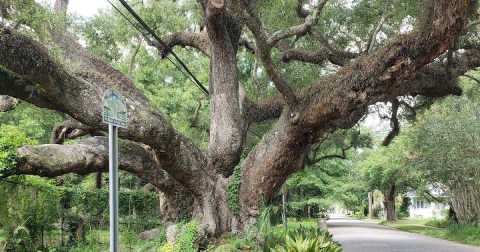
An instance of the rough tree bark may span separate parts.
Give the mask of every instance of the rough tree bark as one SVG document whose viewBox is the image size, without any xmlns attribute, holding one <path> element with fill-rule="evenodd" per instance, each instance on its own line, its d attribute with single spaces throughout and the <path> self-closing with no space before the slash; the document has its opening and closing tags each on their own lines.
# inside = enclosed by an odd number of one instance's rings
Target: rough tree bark
<svg viewBox="0 0 480 252">
<path fill-rule="evenodd" d="M 262 197 L 269 202 L 289 175 L 301 168 L 309 146 L 321 139 L 324 133 L 353 126 L 363 115 L 368 105 L 381 101 L 388 101 L 402 95 L 442 96 L 462 92 L 453 79 L 480 64 L 477 50 L 473 49 L 457 55 L 450 75 L 446 74 L 443 62 L 431 63 L 448 49 L 467 21 L 470 1 L 432 0 L 426 11 L 425 19 L 419 28 L 388 43 L 382 47 L 362 55 L 338 54 L 331 50 L 323 60 L 313 57 L 301 57 L 302 52 L 288 50 L 289 60 L 313 61 L 319 63 L 328 60 L 344 65 L 338 72 L 326 77 L 319 76 L 317 81 L 300 92 L 293 92 L 272 59 L 272 48 L 281 48 L 283 39 L 300 34 L 306 34 L 317 22 L 325 1 L 321 1 L 312 13 L 307 15 L 303 24 L 272 33 L 266 30 L 255 11 L 256 1 L 225 1 L 225 6 L 219 9 L 211 5 L 211 1 L 198 0 L 204 13 L 206 31 L 196 35 L 182 36 L 174 33 L 175 39 L 166 39 L 169 43 L 194 47 L 210 55 L 210 77 L 209 81 L 211 116 L 209 150 L 201 150 L 189 139 L 180 133 L 158 112 L 153 110 L 148 100 L 134 85 L 131 80 L 104 61 L 88 52 L 63 31 L 52 29 L 52 43 L 61 48 L 67 61 L 78 67 L 81 71 L 69 71 L 48 54 L 48 47 L 35 40 L 4 27 L 0 34 L 0 95 L 7 95 L 46 108 L 57 110 L 69 115 L 93 131 L 106 131 L 107 127 L 101 123 L 101 98 L 106 88 L 115 88 L 123 93 L 127 101 L 130 121 L 128 129 L 120 129 L 119 136 L 127 141 L 120 147 L 121 152 L 120 168 L 136 175 L 147 181 L 164 193 L 170 211 L 164 214 L 167 221 L 175 221 L 180 212 L 197 219 L 207 234 L 217 235 L 227 231 L 246 229 L 259 212 L 259 202 Z M 72 172 L 83 174 L 106 170 L 107 147 L 103 137 L 95 137 L 72 145 L 45 145 L 24 147 L 17 150 L 21 158 L 16 171 L 19 174 L 32 174 L 50 177 Z M 246 97 L 239 83 L 236 57 L 237 49 L 244 26 L 251 30 L 255 38 L 255 50 L 275 87 L 279 90 L 281 97 L 267 97 L 255 102 Z M 266 133 L 241 164 L 241 183 L 239 191 L 240 212 L 235 216 L 227 206 L 227 191 L 232 172 L 240 159 L 249 125 L 254 122 L 261 122 L 268 119 L 278 119 L 271 129 Z"/>
</svg>

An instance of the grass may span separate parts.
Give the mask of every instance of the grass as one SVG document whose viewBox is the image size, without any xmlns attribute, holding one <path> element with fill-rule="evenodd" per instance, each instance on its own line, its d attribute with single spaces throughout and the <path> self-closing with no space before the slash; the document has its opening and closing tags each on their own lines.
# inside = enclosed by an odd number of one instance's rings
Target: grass
<svg viewBox="0 0 480 252">
<path fill-rule="evenodd" d="M 471 224 L 459 224 L 453 223 L 455 224 L 451 224 L 448 228 L 448 231 L 446 237 L 449 240 L 455 241 L 466 244 L 480 246 L 480 227 L 477 223 L 477 225 Z"/>
<path fill-rule="evenodd" d="M 381 222 L 381 224 L 399 229 L 405 231 L 424 235 L 438 238 L 442 239 L 446 239 L 447 230 L 443 228 L 439 228 L 427 226 L 424 225 L 431 219 L 421 218 L 406 218 L 401 220 L 393 221 L 385 221 Z"/>
<path fill-rule="evenodd" d="M 392 222 L 388 221 L 385 221 L 380 224 L 392 227 L 412 233 L 416 233 L 441 239 L 453 241 L 465 244 L 472 245 L 480 246 L 480 226 L 473 224 L 458 224 L 454 223 L 445 228 L 432 227 L 424 225 L 432 219 L 414 218 L 407 218 Z"/>
</svg>

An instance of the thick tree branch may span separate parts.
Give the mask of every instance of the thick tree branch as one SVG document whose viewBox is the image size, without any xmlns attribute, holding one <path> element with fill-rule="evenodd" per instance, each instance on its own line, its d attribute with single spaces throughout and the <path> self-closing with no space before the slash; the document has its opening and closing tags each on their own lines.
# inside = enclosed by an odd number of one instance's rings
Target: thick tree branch
<svg viewBox="0 0 480 252">
<path fill-rule="evenodd" d="M 402 90 L 408 93 L 405 87 L 406 83 L 415 78 L 418 70 L 435 59 L 434 58 L 444 53 L 458 34 L 466 20 L 466 15 L 469 4 L 467 0 L 452 5 L 448 2 L 440 1 L 431 2 L 431 11 L 430 18 L 423 27 L 411 33 L 389 43 L 384 47 L 357 59 L 356 61 L 340 69 L 338 73 L 306 89 L 302 95 L 302 99 L 309 105 L 305 106 L 303 112 L 310 115 L 303 119 L 307 128 L 310 126 L 317 127 L 342 114 L 347 115 L 352 111 L 356 110 L 357 105 L 362 106 L 384 100 L 390 100 L 401 93 L 395 91 Z M 455 21 L 445 17 L 444 10 L 456 17 Z M 409 86 L 411 93 L 420 88 Z M 335 93 L 335 95 L 327 95 L 331 98 L 325 97 L 325 93 Z M 346 97 L 341 102 L 337 97 Z M 324 113 L 318 113 L 314 111 L 324 111 Z"/>
<path fill-rule="evenodd" d="M 115 88 L 124 94 L 128 108 L 129 118 L 129 128 L 120 130 L 119 135 L 123 138 L 144 143 L 154 148 L 163 166 L 181 183 L 191 190 L 201 191 L 201 181 L 207 181 L 203 170 L 198 168 L 203 166 L 204 157 L 200 150 L 188 139 L 174 130 L 171 124 L 158 113 L 152 110 L 149 102 L 143 94 L 135 87 L 133 83 L 119 72 L 100 59 L 86 54 L 84 50 L 77 52 L 83 55 L 86 60 L 91 59 L 92 66 L 84 66 L 88 69 L 95 68 L 94 72 L 101 71 L 101 76 L 86 72 L 77 76 L 73 75 L 51 59 L 46 50 L 35 41 L 27 37 L 5 30 L 0 35 L 0 65 L 23 78 L 17 78 L 10 75 L 0 75 L 0 84 L 5 87 L 0 90 L 0 94 L 8 95 L 31 102 L 38 106 L 53 108 L 70 115 L 80 122 L 105 131 L 108 126 L 102 123 L 101 108 L 101 102 L 103 94 L 107 88 Z"/>
<path fill-rule="evenodd" d="M 277 96 L 275 97 L 268 97 L 259 101 L 253 102 L 255 101 L 247 100 L 244 103 L 245 116 L 248 124 L 254 123 L 258 123 L 263 122 L 270 119 L 275 119 L 279 117 L 281 113 L 285 106 L 285 102 L 279 97 Z"/>
<path fill-rule="evenodd" d="M 95 136 L 101 136 L 105 135 L 105 133 L 96 129 L 95 128 L 81 123 L 75 120 L 67 120 L 55 126 L 52 132 L 50 143 L 53 144 L 63 144 L 65 140 L 70 139 L 75 139 L 86 135 Z"/>
<path fill-rule="evenodd" d="M 326 48 L 313 52 L 308 52 L 294 49 L 282 52 L 282 59 L 286 64 L 292 60 L 308 63 L 315 64 L 321 64 L 328 60 L 333 64 L 340 66 L 342 66 L 350 62 L 350 61 L 358 56 L 358 54 L 346 52 L 336 51 L 332 51 Z"/>
<path fill-rule="evenodd" d="M 71 145 L 65 145 L 51 144 L 32 146 L 25 146 L 18 149 L 19 161 L 15 174 L 21 174 L 38 175 L 44 177 L 56 177 L 64 174 L 75 173 L 82 175 L 97 172 L 108 172 L 109 161 L 108 152 L 108 138 L 104 137 L 94 137 Z M 163 192 L 172 193 L 176 190 L 185 190 L 179 183 L 160 167 L 148 147 L 144 147 L 133 142 L 125 141 L 121 141 L 119 148 L 119 168 L 148 181 Z"/>
<path fill-rule="evenodd" d="M 52 103 L 52 102 L 47 96 L 40 93 L 36 86 L 32 82 L 19 77 L 10 72 L 0 69 L 0 94 L 9 96 L 32 103 L 39 107 L 53 109 L 55 108 Z"/>
<path fill-rule="evenodd" d="M 219 173 L 226 177 L 231 175 L 235 166 L 238 162 L 244 146 L 245 137 L 247 133 L 247 125 L 242 114 L 243 98 L 244 93 L 239 82 L 239 74 L 237 68 L 237 61 L 238 45 L 243 28 L 243 24 L 230 13 L 224 10 L 210 6 L 206 12 L 205 23 L 208 37 L 211 42 L 211 49 L 209 81 L 211 119 L 210 128 L 210 139 L 208 151 L 209 161 L 215 173 Z"/>
<path fill-rule="evenodd" d="M 300 168 L 303 163 L 308 144 L 317 139 L 325 133 L 333 130 L 344 122 L 348 124 L 355 122 L 360 118 L 368 105 L 381 101 L 387 101 L 399 96 L 411 93 L 428 93 L 432 96 L 441 89 L 440 93 L 458 93 L 460 89 L 453 81 L 447 81 L 447 87 L 439 86 L 446 82 L 442 80 L 438 83 L 424 83 L 420 86 L 413 85 L 412 79 L 418 82 L 427 81 L 427 76 L 418 71 L 423 68 L 448 49 L 453 41 L 459 34 L 468 18 L 470 1 L 466 0 L 452 2 L 448 0 L 431 0 L 428 7 L 429 13 L 419 29 L 398 38 L 378 49 L 366 55 L 360 57 L 345 66 L 333 75 L 320 80 L 315 84 L 303 90 L 299 97 L 299 119 L 297 124 L 288 124 L 289 113 L 284 111 L 275 125 L 267 132 L 245 160 L 242 174 L 243 180 L 240 189 L 240 194 L 246 194 L 263 195 L 267 201 L 273 197 L 273 193 L 283 184 L 288 175 Z M 251 209 L 258 204 L 257 199 L 241 198 L 241 206 L 246 209 Z M 428 77 L 429 81 L 433 78 L 437 80 L 432 72 Z M 251 212 L 243 212 L 244 216 L 251 216 Z"/>
<path fill-rule="evenodd" d="M 152 41 L 154 46 L 160 50 L 159 54 L 164 58 L 169 54 L 171 49 L 172 49 L 176 46 L 187 47 L 192 47 L 198 50 L 204 54 L 208 57 L 210 57 L 210 49 L 211 45 L 206 32 L 184 32 L 180 33 L 175 33 L 168 36 L 164 39 L 164 43 L 169 47 L 167 48 L 160 44 L 156 41 Z"/>
</svg>

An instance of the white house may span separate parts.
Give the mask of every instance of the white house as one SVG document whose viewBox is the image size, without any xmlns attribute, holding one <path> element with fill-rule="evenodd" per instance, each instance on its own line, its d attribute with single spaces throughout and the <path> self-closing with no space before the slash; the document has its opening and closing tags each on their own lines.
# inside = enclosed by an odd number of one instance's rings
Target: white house
<svg viewBox="0 0 480 252">
<path fill-rule="evenodd" d="M 418 195 L 414 192 L 407 192 L 406 197 L 410 199 L 409 211 L 410 217 L 427 218 L 434 218 L 441 219 L 445 218 L 443 210 L 448 210 L 449 208 L 447 204 L 436 202 L 429 202 L 424 196 Z M 435 188 L 431 185 L 427 185 L 428 190 L 431 195 L 437 198 L 443 198 L 443 192 L 440 188 Z"/>
</svg>

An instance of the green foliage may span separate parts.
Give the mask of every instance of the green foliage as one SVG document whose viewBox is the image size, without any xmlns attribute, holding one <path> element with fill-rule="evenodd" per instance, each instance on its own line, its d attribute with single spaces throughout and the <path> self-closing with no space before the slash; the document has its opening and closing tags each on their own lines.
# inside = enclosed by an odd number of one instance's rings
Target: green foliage
<svg viewBox="0 0 480 252">
<path fill-rule="evenodd" d="M 242 161 L 240 161 L 238 165 L 234 168 L 228 188 L 228 205 L 231 210 L 233 214 L 237 214 L 239 210 L 240 206 L 239 205 L 239 197 L 238 192 L 240 187 L 241 181 L 241 165 Z"/>
<path fill-rule="evenodd" d="M 260 249 L 258 246 L 248 234 L 246 236 L 238 235 L 234 235 L 230 233 L 224 233 L 220 238 L 221 244 L 218 245 L 212 244 L 205 250 L 208 252 L 227 252 L 248 251 L 259 251 Z"/>
<path fill-rule="evenodd" d="M 179 236 L 175 242 L 175 247 L 174 245 L 175 251 L 177 251 L 193 252 L 197 251 L 196 247 L 196 243 L 198 228 L 198 223 L 194 220 L 189 222 L 182 226 Z"/>
<path fill-rule="evenodd" d="M 34 243 L 30 235 L 30 231 L 25 226 L 19 225 L 14 229 L 13 234 L 12 240 L 13 240 L 12 244 L 15 251 L 23 252 L 27 252 L 36 250 L 35 244 Z"/>
<path fill-rule="evenodd" d="M 293 252 L 315 252 L 319 251 L 332 252 L 337 252 L 341 251 L 341 247 L 338 243 L 333 241 L 332 236 L 325 230 L 317 228 L 308 228 L 301 226 L 299 228 L 289 231 L 285 238 L 285 243 L 282 245 L 276 245 L 275 248 L 270 248 L 270 251 L 275 252 L 282 252 L 286 251 Z"/>
<path fill-rule="evenodd" d="M 16 149 L 22 146 L 28 144 L 32 144 L 35 142 L 31 139 L 26 137 L 24 133 L 21 130 L 14 126 L 4 125 L 0 125 L 0 177 L 5 177 L 13 174 L 16 167 L 18 155 Z"/>
<path fill-rule="evenodd" d="M 480 244 L 480 227 L 478 224 L 474 223 L 468 223 L 464 224 L 456 223 L 452 223 L 448 228 L 445 236 L 447 240 L 452 240 L 467 244 L 475 245 L 479 246 Z"/>
<path fill-rule="evenodd" d="M 403 230 L 408 232 L 417 233 L 438 238 L 445 239 L 446 230 L 441 228 L 436 228 L 423 225 L 427 221 L 424 219 L 417 219 L 419 218 L 409 219 L 408 218 L 403 220 L 398 220 L 394 222 L 382 222 L 382 225 L 384 225 L 397 228 L 398 229 Z"/>
<path fill-rule="evenodd" d="M 64 120 L 63 116 L 57 112 L 36 107 L 33 105 L 26 102 L 20 102 L 15 108 L 14 110 L 7 112 L 0 112 L 0 123 L 16 127 L 25 134 L 26 137 L 33 139 L 37 143 L 49 143 L 52 129 L 55 124 Z"/>
<path fill-rule="evenodd" d="M 452 223 L 450 219 L 439 219 L 433 218 L 429 220 L 424 224 L 427 226 L 435 227 L 440 228 L 445 228 L 451 225 Z"/>
<path fill-rule="evenodd" d="M 364 217 L 363 211 L 356 211 L 354 215 L 355 215 L 355 218 L 359 219 L 363 219 Z"/>
<path fill-rule="evenodd" d="M 12 177 L 0 182 L 0 225 L 5 231 L 5 237 L 8 243 L 12 244 L 19 247 L 25 248 L 25 252 L 37 247 L 38 240 L 45 232 L 49 232 L 55 228 L 54 224 L 58 221 L 59 215 L 59 202 L 61 193 L 51 182 L 31 176 L 24 177 Z"/>
</svg>

